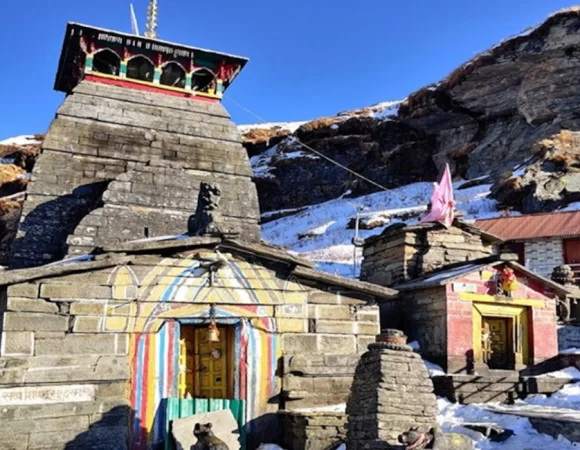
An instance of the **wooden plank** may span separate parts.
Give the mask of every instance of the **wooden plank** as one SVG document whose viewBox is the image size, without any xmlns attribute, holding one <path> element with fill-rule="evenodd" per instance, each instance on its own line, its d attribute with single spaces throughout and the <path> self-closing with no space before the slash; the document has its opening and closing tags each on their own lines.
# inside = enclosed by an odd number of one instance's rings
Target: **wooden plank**
<svg viewBox="0 0 580 450">
<path fill-rule="evenodd" d="M 191 237 L 183 239 L 178 239 L 154 241 L 143 241 L 129 242 L 108 246 L 101 247 L 104 252 L 113 252 L 111 253 L 126 252 L 136 253 L 145 252 L 150 252 L 175 249 L 202 247 L 212 247 L 220 243 L 222 240 L 218 238 L 198 236 L 199 237 Z"/>
<path fill-rule="evenodd" d="M 89 262 L 74 262 L 57 265 L 52 265 L 37 267 L 26 269 L 19 269 L 0 272 L 0 285 L 9 285 L 32 281 L 45 278 L 56 277 L 74 273 L 101 269 L 129 263 L 133 261 L 133 256 L 116 255 L 111 257 Z"/>
<path fill-rule="evenodd" d="M 272 260 L 282 262 L 287 264 L 289 263 L 307 267 L 314 268 L 315 264 L 307 260 L 293 256 L 283 249 L 272 246 L 254 243 L 247 243 L 235 240 L 226 240 L 218 247 L 232 249 L 262 257 Z"/>
</svg>

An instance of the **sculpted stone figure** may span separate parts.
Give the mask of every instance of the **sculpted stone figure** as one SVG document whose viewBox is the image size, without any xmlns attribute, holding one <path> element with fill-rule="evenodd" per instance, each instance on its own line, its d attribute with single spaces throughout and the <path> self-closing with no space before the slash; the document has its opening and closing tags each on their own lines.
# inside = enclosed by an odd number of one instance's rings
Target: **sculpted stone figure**
<svg viewBox="0 0 580 450">
<path fill-rule="evenodd" d="M 216 437 L 212 430 L 212 423 L 203 424 L 197 423 L 194 428 L 193 433 L 197 440 L 196 444 L 192 445 L 192 450 L 229 450 L 229 449 L 226 443 L 220 439 Z"/>
<path fill-rule="evenodd" d="M 471 439 L 463 435 L 452 433 L 442 433 L 438 426 L 427 432 L 421 432 L 416 428 L 411 428 L 408 432 L 402 433 L 399 437 L 399 442 L 404 445 L 405 450 L 422 450 L 426 449 L 443 450 L 473 450 L 473 445 Z"/>
<path fill-rule="evenodd" d="M 223 218 L 220 210 L 221 190 L 218 184 L 213 183 L 201 182 L 196 211 L 194 216 L 190 218 L 188 225 L 188 231 L 190 235 L 199 236 L 221 236 L 223 231 L 222 228 Z"/>
</svg>

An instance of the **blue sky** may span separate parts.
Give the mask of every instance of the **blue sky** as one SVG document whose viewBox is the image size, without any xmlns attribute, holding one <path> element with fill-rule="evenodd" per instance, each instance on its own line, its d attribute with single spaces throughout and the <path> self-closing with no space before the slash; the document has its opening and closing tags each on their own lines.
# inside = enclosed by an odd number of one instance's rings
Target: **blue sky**
<svg viewBox="0 0 580 450">
<path fill-rule="evenodd" d="M 248 56 L 250 61 L 227 94 L 269 122 L 310 119 L 383 101 L 401 99 L 426 84 L 437 81 L 475 54 L 520 31 L 545 19 L 550 12 L 573 5 L 575 1 L 543 0 L 303 0 L 284 1 L 268 0 L 221 0 L 217 3 L 192 0 L 160 0 L 159 33 L 161 39 Z M 0 138 L 46 131 L 63 96 L 52 89 L 66 22 L 73 21 L 129 32 L 128 0 L 79 1 L 75 0 L 2 1 L 2 26 L 0 30 L 0 96 L 3 114 L 0 118 Z M 225 99 L 225 104 L 237 124 L 254 123 L 257 119 Z M 148 0 L 133 0 L 143 29 Z"/>
</svg>

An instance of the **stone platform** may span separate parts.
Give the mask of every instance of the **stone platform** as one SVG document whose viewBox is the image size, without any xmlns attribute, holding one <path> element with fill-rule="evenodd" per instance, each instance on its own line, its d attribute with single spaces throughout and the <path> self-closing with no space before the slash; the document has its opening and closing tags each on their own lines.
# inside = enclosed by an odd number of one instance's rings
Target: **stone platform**
<svg viewBox="0 0 580 450">
<path fill-rule="evenodd" d="M 566 385 L 575 381 L 571 379 L 527 376 L 520 376 L 517 372 L 499 374 L 477 375 L 466 375 L 460 374 L 432 377 L 436 396 L 444 397 L 453 402 L 465 404 L 495 402 L 506 403 L 512 403 L 517 399 L 523 399 L 532 394 L 543 394 L 550 395 L 558 391 Z"/>
</svg>

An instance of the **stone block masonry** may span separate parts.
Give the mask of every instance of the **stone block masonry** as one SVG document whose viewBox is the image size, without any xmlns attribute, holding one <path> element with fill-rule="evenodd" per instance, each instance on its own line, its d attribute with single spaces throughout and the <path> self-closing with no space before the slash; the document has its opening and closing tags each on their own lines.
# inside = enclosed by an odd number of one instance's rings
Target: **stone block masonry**
<svg viewBox="0 0 580 450">
<path fill-rule="evenodd" d="M 345 412 L 296 412 L 284 411 L 279 413 L 284 434 L 283 448 L 289 450 L 327 450 L 346 440 L 346 424 L 347 418 Z"/>
<path fill-rule="evenodd" d="M 461 222 L 456 221 L 454 226 L 446 229 L 436 224 L 426 224 L 414 226 L 404 226 L 396 225 L 386 228 L 382 234 L 366 240 L 363 252 L 363 261 L 360 279 L 385 286 L 391 286 L 420 276 L 448 265 L 488 257 L 496 252 L 496 248 L 482 237 L 479 231 Z"/>
<path fill-rule="evenodd" d="M 432 383 L 428 375 L 427 370 L 420 356 L 412 351 L 389 349 L 390 344 L 369 344 L 369 351 L 363 355 L 357 367 L 346 412 L 348 416 L 347 435 L 347 449 L 352 450 L 372 450 L 400 448 L 398 438 L 401 433 L 407 432 L 413 427 L 417 427 L 422 432 L 427 432 L 435 425 L 438 411 Z"/>
<path fill-rule="evenodd" d="M 204 102 L 82 81 L 61 106 L 48 132 L 31 178 L 17 236 L 13 246 L 10 267 L 15 268 L 36 266 L 58 260 L 68 254 L 86 253 L 96 247 L 137 239 L 184 233 L 188 218 L 195 212 L 200 182 L 211 180 L 220 185 L 222 193 L 221 211 L 228 227 L 246 241 L 259 241 L 259 211 L 256 191 L 246 151 L 241 144 L 239 133 L 221 104 Z"/>
<path fill-rule="evenodd" d="M 554 268 L 565 263 L 564 262 L 563 241 L 560 239 L 540 239 L 542 240 L 526 241 L 524 245 L 524 251 L 525 265 L 531 270 L 549 279 Z"/>
</svg>

